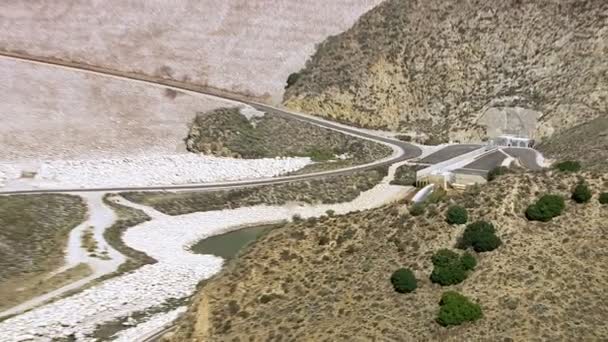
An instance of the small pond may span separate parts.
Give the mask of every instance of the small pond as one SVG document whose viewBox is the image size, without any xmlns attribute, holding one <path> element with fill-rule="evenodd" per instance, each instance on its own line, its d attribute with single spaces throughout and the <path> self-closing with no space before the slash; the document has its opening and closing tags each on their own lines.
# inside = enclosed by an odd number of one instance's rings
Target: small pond
<svg viewBox="0 0 608 342">
<path fill-rule="evenodd" d="M 195 254 L 209 254 L 221 257 L 228 260 L 231 259 L 239 253 L 239 251 L 265 233 L 275 228 L 282 226 L 284 224 L 278 223 L 280 224 L 270 224 L 247 227 L 223 234 L 214 236 L 201 240 L 192 246 L 191 249 Z"/>
</svg>

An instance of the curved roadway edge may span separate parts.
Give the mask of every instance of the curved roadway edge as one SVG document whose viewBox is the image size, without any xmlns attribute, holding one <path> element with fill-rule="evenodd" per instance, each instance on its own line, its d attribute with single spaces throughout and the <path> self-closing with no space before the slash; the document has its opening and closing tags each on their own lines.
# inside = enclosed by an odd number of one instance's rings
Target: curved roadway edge
<svg viewBox="0 0 608 342">
<path fill-rule="evenodd" d="M 223 93 L 187 83 L 132 73 L 123 72 L 92 66 L 44 58 L 40 58 L 7 52 L 0 52 L 0 57 L 88 73 L 125 80 L 129 80 L 146 84 L 157 87 L 159 86 L 188 93 L 194 95 L 202 95 L 235 102 L 235 105 L 248 105 L 260 110 L 286 117 L 303 121 L 346 134 L 386 145 L 392 148 L 394 152 L 390 157 L 370 163 L 337 170 L 319 172 L 302 175 L 277 177 L 273 178 L 215 183 L 204 183 L 141 187 L 94 188 L 44 189 L 0 191 L 0 195 L 69 192 L 75 193 L 84 192 L 154 191 L 205 190 L 217 190 L 260 185 L 272 184 L 319 178 L 334 175 L 349 174 L 354 172 L 392 164 L 420 156 L 423 152 L 420 148 L 412 144 L 374 134 L 366 130 L 351 127 L 304 114 L 294 112 L 249 100 L 237 95 Z"/>
<path fill-rule="evenodd" d="M 215 97 L 235 102 L 235 105 L 249 105 L 259 110 L 269 112 L 286 117 L 303 121 L 350 135 L 384 144 L 393 149 L 393 154 L 386 158 L 366 164 L 335 170 L 292 176 L 285 176 L 266 179 L 247 180 L 217 183 L 207 183 L 141 187 L 101 188 L 45 189 L 0 191 L 0 195 L 50 193 L 63 193 L 82 194 L 89 198 L 105 192 L 136 191 L 169 191 L 192 190 L 207 191 L 291 182 L 324 177 L 334 175 L 349 174 L 357 171 L 395 164 L 422 155 L 422 150 L 411 144 L 373 134 L 367 131 L 358 129 L 302 114 L 291 112 L 274 107 L 240 98 L 236 96 L 216 94 L 195 86 L 184 83 L 153 78 L 146 76 L 121 73 L 90 66 L 50 61 L 37 58 L 0 53 L 0 57 L 7 58 L 55 67 L 96 74 L 103 76 L 144 83 L 156 87 L 170 88 L 195 95 L 201 95 Z M 53 298 L 65 292 L 79 287 L 99 276 L 99 271 L 94 274 L 82 280 L 56 290 L 44 296 L 38 297 L 2 313 L 3 317 L 8 313 L 13 314 L 24 311 Z M 95 224 L 96 235 L 103 234 L 98 231 L 108 224 L 101 225 Z M 109 267 L 98 267 L 100 272 L 107 273 Z M 78 246 L 79 236 L 74 240 Z M 80 251 L 76 250 L 72 254 L 78 255 Z"/>
</svg>

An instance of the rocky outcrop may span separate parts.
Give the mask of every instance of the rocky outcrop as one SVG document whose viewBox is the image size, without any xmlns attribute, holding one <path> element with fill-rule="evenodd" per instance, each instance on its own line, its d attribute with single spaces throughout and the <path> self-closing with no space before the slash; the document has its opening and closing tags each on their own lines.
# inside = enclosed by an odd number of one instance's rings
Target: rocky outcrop
<svg viewBox="0 0 608 342">
<path fill-rule="evenodd" d="M 284 102 L 288 107 L 367 127 L 422 132 L 439 140 L 479 140 L 490 134 L 513 131 L 531 134 L 540 140 L 608 113 L 608 58 L 608 2 L 600 0 L 580 1 L 529 0 L 445 1 L 388 0 L 366 14 L 349 30 L 322 43 L 291 86 L 285 91 Z"/>
</svg>

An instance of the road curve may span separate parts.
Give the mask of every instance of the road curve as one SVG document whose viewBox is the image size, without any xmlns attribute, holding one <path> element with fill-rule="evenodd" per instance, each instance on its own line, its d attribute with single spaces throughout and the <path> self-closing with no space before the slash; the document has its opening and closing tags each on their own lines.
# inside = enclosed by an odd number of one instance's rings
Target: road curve
<svg viewBox="0 0 608 342">
<path fill-rule="evenodd" d="M 54 59 L 34 57 L 10 52 L 0 52 L 0 58 L 4 58 L 18 60 L 55 67 L 68 69 L 110 77 L 133 81 L 214 97 L 249 105 L 259 110 L 289 118 L 299 120 L 361 138 L 391 146 L 396 152 L 391 157 L 370 163 L 341 169 L 300 175 L 278 177 L 263 179 L 210 183 L 204 183 L 139 187 L 74 188 L 43 189 L 0 191 L 0 195 L 53 193 L 64 192 L 78 193 L 89 192 L 153 191 L 179 191 L 187 190 L 210 191 L 282 183 L 320 178 L 329 176 L 349 174 L 359 171 L 389 165 L 419 156 L 422 152 L 419 148 L 412 144 L 374 134 L 368 131 L 347 126 L 304 114 L 294 112 L 249 100 L 241 96 L 208 89 L 196 85 L 144 75 L 119 71 L 93 66 L 62 61 Z"/>
</svg>

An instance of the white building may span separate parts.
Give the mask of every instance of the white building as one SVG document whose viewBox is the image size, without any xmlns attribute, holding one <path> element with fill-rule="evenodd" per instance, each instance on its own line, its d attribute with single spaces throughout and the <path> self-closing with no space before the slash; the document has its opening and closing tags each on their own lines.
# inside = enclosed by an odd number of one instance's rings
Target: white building
<svg viewBox="0 0 608 342">
<path fill-rule="evenodd" d="M 527 137 L 518 136 L 514 135 L 501 135 L 491 139 L 488 143 L 492 146 L 520 147 L 524 147 L 525 148 L 533 146 L 534 142 L 535 141 Z"/>
</svg>

